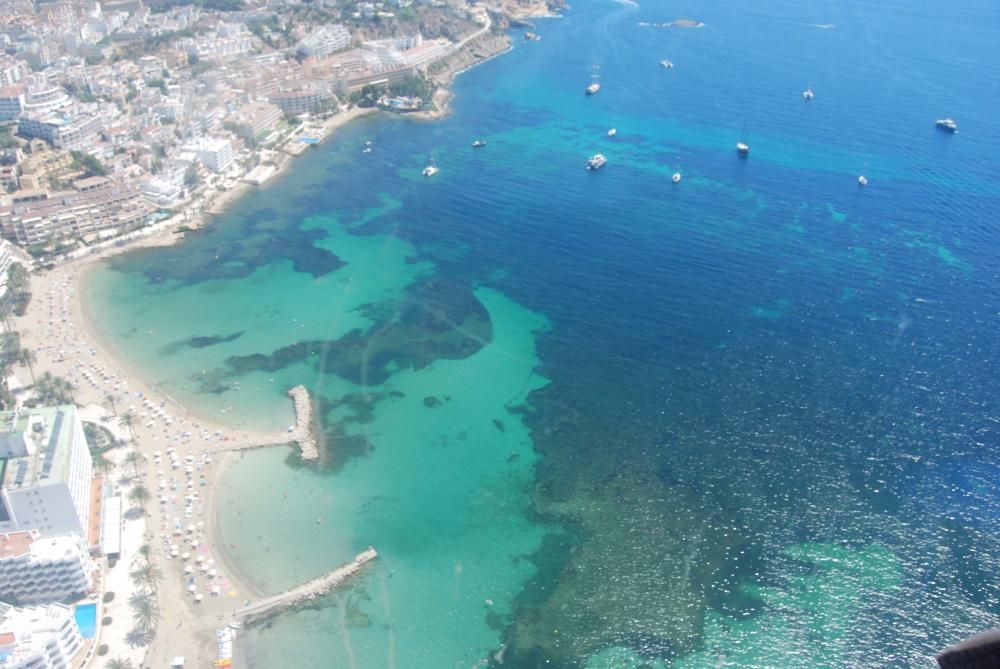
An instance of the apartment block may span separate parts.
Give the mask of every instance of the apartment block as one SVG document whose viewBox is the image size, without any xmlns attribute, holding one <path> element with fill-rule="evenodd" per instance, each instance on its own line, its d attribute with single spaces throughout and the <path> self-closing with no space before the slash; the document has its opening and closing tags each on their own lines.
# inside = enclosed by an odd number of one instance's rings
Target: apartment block
<svg viewBox="0 0 1000 669">
<path fill-rule="evenodd" d="M 70 669 L 83 647 L 83 641 L 75 622 L 72 610 L 67 606 L 56 604 L 34 607 L 16 608 L 8 604 L 0 603 L 0 660 L 4 669 Z"/>
<path fill-rule="evenodd" d="M 80 419 L 75 406 L 66 405 L 0 413 L 0 532 L 12 532 L 36 529 L 48 536 L 76 533 L 84 537 L 89 523 L 92 462 Z"/>
<path fill-rule="evenodd" d="M 36 529 L 0 535 L 0 600 L 16 602 L 21 605 L 39 604 L 78 599 L 86 595 L 92 584 L 92 569 L 87 547 L 81 535 L 75 534 L 42 537 Z"/>
</svg>

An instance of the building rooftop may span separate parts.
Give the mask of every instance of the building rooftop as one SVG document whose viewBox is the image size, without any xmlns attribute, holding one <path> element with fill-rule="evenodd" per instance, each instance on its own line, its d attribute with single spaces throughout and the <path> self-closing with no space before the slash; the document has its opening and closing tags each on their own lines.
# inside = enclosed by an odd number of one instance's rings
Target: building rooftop
<svg viewBox="0 0 1000 669">
<path fill-rule="evenodd" d="M 43 536 L 35 529 L 23 531 L 13 532 L 6 534 L 0 534 L 0 561 L 17 558 L 29 553 L 33 554 L 31 559 L 44 560 L 57 560 L 77 554 L 82 550 L 80 546 L 81 538 L 78 534 L 65 534 L 54 536 Z"/>
<path fill-rule="evenodd" d="M 36 533 L 31 531 L 21 531 L 0 535 L 0 559 L 11 557 L 17 557 L 29 552 L 36 537 Z"/>
<path fill-rule="evenodd" d="M 26 411 L 0 412 L 0 488 L 13 490 L 66 481 L 69 475 L 70 449 L 73 438 L 73 421 L 77 409 L 71 405 L 31 409 Z"/>
</svg>

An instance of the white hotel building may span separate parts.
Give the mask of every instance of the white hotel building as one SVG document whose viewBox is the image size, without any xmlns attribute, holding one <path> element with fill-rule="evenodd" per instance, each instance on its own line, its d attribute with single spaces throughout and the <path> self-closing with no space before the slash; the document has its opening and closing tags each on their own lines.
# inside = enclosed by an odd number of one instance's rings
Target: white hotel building
<svg viewBox="0 0 1000 669">
<path fill-rule="evenodd" d="M 0 600 L 26 605 L 79 599 L 87 594 L 92 584 L 92 569 L 87 547 L 80 534 L 72 534 L 43 538 L 36 529 L 0 535 Z"/>
<path fill-rule="evenodd" d="M 7 533 L 35 529 L 48 537 L 74 533 L 86 536 L 89 521 L 92 463 L 81 422 L 74 405 L 0 412 L 0 532 Z"/>
<path fill-rule="evenodd" d="M 38 607 L 16 608 L 0 602 L 0 665 L 5 669 L 69 669 L 84 645 L 70 608 L 59 604 Z"/>
</svg>

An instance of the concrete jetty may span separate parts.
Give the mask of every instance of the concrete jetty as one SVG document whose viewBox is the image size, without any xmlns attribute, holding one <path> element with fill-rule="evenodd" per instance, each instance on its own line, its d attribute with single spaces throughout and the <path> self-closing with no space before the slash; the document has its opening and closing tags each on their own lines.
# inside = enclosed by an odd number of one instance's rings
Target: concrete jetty
<svg viewBox="0 0 1000 669">
<path fill-rule="evenodd" d="M 302 385 L 290 389 L 288 393 L 293 399 L 296 415 L 296 425 L 287 432 L 275 433 L 271 435 L 262 435 L 252 439 L 241 439 L 221 444 L 209 450 L 216 451 L 226 451 L 247 450 L 291 443 L 297 443 L 301 451 L 301 458 L 305 461 L 314 461 L 319 459 L 319 450 L 318 441 L 313 430 L 313 420 L 312 401 L 309 391 Z"/>
<path fill-rule="evenodd" d="M 369 562 L 377 558 L 378 554 L 374 548 L 370 547 L 356 556 L 354 560 L 328 573 L 281 593 L 260 600 L 237 610 L 234 615 L 237 620 L 256 618 L 285 609 L 324 594 L 358 572 Z"/>
</svg>

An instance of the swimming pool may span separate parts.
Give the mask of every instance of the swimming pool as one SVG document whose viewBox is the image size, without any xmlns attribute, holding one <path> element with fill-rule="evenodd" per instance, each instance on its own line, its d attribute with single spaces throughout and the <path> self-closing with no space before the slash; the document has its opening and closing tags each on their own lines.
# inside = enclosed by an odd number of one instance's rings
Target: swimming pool
<svg viewBox="0 0 1000 669">
<path fill-rule="evenodd" d="M 97 604 L 95 603 L 76 605 L 74 613 L 75 620 L 81 635 L 84 639 L 89 639 L 95 637 L 96 627 L 96 618 Z"/>
</svg>

